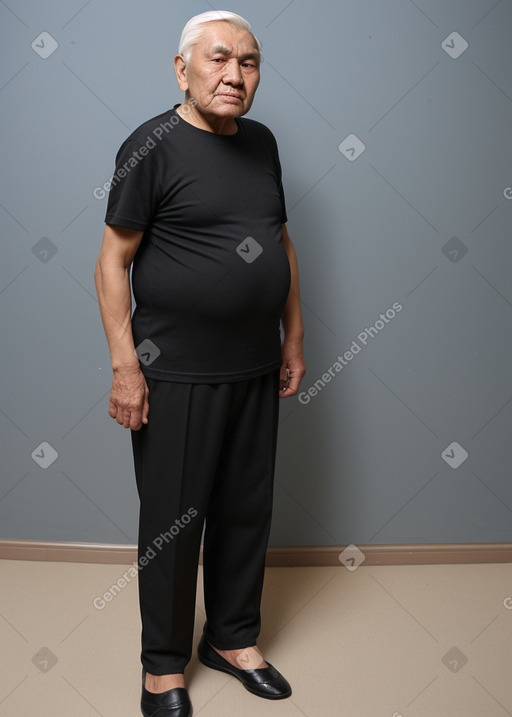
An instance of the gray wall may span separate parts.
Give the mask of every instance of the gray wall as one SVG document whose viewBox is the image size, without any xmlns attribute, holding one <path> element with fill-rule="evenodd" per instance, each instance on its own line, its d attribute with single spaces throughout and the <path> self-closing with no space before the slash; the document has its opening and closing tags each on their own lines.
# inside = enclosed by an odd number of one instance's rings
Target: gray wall
<svg viewBox="0 0 512 717">
<path fill-rule="evenodd" d="M 301 397 L 283 401 L 272 544 L 495 542 L 511 541 L 510 431 L 512 414 L 512 309 L 510 227 L 512 215 L 512 85 L 511 0 L 288 0 L 232 1 L 225 7 L 248 17 L 263 44 L 262 81 L 250 116 L 271 126 L 280 146 L 291 233 L 300 259 L 308 370 Z M 93 191 L 111 177 L 116 149 L 133 128 L 181 100 L 171 65 L 183 23 L 192 15 L 214 7 L 206 1 L 8 0 L 0 5 L 3 59 L 0 68 L 2 179 L 0 217 L 4 249 L 0 272 L 0 308 L 2 333 L 0 538 L 135 543 L 137 527 L 137 500 L 128 433 L 106 415 L 111 370 L 93 285 L 93 269 L 101 241 L 106 200 L 95 198 Z"/>
</svg>

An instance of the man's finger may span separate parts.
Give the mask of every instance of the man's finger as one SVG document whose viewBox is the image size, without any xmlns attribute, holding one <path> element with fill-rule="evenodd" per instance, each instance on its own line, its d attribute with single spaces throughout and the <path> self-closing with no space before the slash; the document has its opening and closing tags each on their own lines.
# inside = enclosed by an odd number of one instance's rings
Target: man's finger
<svg viewBox="0 0 512 717">
<path fill-rule="evenodd" d="M 142 413 L 142 423 L 146 424 L 148 422 L 149 406 L 149 400 L 148 398 L 149 394 L 149 390 L 147 389 L 145 393 L 144 402 Z"/>
<path fill-rule="evenodd" d="M 300 384 L 301 379 L 297 377 L 298 378 L 292 378 L 290 381 L 289 386 L 289 390 L 294 392 L 295 393 L 297 392 Z"/>
<path fill-rule="evenodd" d="M 130 413 L 128 427 L 133 430 L 140 430 L 142 423 L 141 416 L 142 418 L 142 411 L 138 409 Z"/>
<path fill-rule="evenodd" d="M 298 392 L 298 388 L 300 383 L 300 379 L 291 379 L 287 388 L 283 391 L 283 395 L 286 397 L 294 395 Z"/>
<path fill-rule="evenodd" d="M 122 426 L 126 428 L 128 427 L 130 416 L 130 412 L 125 409 L 118 408 L 118 412 L 116 420 Z"/>
<path fill-rule="evenodd" d="M 116 419 L 117 423 L 125 428 L 129 428 L 130 418 L 130 411 L 117 405 L 117 412 Z"/>
<path fill-rule="evenodd" d="M 282 391 L 288 387 L 290 380 L 290 372 L 288 368 L 281 367 L 280 374 L 280 378 L 279 387 L 280 391 Z"/>
<path fill-rule="evenodd" d="M 297 392 L 297 388 L 295 390 L 291 384 L 279 391 L 279 393 L 280 397 L 284 398 L 289 397 L 293 395 Z"/>
<path fill-rule="evenodd" d="M 116 418 L 117 414 L 117 407 L 115 403 L 110 399 L 109 398 L 109 403 L 108 412 L 111 418 Z"/>
</svg>

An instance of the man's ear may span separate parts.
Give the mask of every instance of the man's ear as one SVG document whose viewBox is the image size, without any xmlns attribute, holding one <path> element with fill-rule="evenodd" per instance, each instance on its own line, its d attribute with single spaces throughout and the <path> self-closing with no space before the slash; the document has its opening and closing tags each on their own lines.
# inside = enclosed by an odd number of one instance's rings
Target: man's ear
<svg viewBox="0 0 512 717">
<path fill-rule="evenodd" d="M 179 88 L 181 91 L 186 92 L 188 89 L 188 82 L 186 78 L 186 65 L 184 60 L 181 55 L 176 55 L 174 59 L 174 67 Z"/>
</svg>

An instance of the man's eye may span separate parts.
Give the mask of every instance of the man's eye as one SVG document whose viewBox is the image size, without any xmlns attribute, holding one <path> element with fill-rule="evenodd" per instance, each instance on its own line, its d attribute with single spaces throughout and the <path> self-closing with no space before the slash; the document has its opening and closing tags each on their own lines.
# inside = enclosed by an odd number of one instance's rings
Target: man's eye
<svg viewBox="0 0 512 717">
<path fill-rule="evenodd" d="M 222 62 L 223 60 L 223 58 L 213 58 L 213 62 Z"/>
<path fill-rule="evenodd" d="M 243 67 L 254 68 L 256 67 L 256 65 L 248 62 L 244 63 L 242 63 L 242 65 Z"/>
</svg>

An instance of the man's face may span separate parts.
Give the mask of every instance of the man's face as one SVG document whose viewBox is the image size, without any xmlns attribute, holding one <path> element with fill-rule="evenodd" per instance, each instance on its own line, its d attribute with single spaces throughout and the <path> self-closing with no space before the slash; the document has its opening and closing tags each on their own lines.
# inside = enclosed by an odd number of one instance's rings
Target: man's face
<svg viewBox="0 0 512 717">
<path fill-rule="evenodd" d="M 253 37 L 249 31 L 224 21 L 216 21 L 206 24 L 199 42 L 193 46 L 189 61 L 186 66 L 185 80 L 180 83 L 180 89 L 187 91 L 187 95 L 196 101 L 195 110 L 204 115 L 228 119 L 242 116 L 250 110 L 260 78 L 260 57 Z"/>
</svg>

